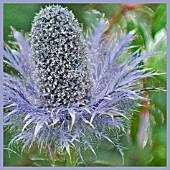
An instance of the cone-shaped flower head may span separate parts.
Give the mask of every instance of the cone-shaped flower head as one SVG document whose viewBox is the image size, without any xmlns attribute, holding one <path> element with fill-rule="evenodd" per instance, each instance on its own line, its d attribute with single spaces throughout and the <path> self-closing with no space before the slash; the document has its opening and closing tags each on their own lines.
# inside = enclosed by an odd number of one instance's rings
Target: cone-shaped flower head
<svg viewBox="0 0 170 170">
<path fill-rule="evenodd" d="M 41 10 L 34 19 L 31 31 L 31 45 L 33 52 L 36 68 L 37 79 L 36 79 L 39 89 L 39 94 L 45 107 L 52 107 L 64 105 L 65 106 L 69 106 L 75 103 L 87 103 L 89 96 L 89 78 L 87 69 L 86 54 L 86 49 L 84 40 L 81 29 L 77 21 L 72 13 L 65 8 L 58 6 L 50 6 Z"/>
</svg>

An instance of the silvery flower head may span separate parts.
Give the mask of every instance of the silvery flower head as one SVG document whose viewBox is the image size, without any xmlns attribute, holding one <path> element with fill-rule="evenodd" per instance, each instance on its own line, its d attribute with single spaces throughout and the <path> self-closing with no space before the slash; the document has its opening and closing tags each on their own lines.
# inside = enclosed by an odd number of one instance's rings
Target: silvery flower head
<svg viewBox="0 0 170 170">
<path fill-rule="evenodd" d="M 50 153 L 66 151 L 70 155 L 70 148 L 76 148 L 81 155 L 81 146 L 89 148 L 95 154 L 96 145 L 92 145 L 94 140 L 99 142 L 103 139 L 107 140 L 122 153 L 119 143 L 119 138 L 121 133 L 126 133 L 127 129 L 127 125 L 131 116 L 131 111 L 142 97 L 140 94 L 142 90 L 138 82 L 140 79 L 153 75 L 150 73 L 145 73 L 145 71 L 139 63 L 151 54 L 141 54 L 135 52 L 126 57 L 124 61 L 119 62 L 120 57 L 133 47 L 129 46 L 135 31 L 132 31 L 123 37 L 117 38 L 111 36 L 104 40 L 103 38 L 108 27 L 108 22 L 103 18 L 100 19 L 97 25 L 84 36 L 78 22 L 71 11 L 58 5 L 56 6 L 49 6 L 43 9 L 35 16 L 29 38 L 24 37 L 21 33 L 13 29 L 13 33 L 16 40 L 14 49 L 7 47 L 4 51 L 5 62 L 18 74 L 4 72 L 4 121 L 6 126 L 13 130 L 17 129 L 15 137 L 11 140 L 10 145 L 15 142 L 22 141 L 22 151 L 26 147 L 30 148 L 34 142 L 41 148 L 46 148 Z"/>
</svg>

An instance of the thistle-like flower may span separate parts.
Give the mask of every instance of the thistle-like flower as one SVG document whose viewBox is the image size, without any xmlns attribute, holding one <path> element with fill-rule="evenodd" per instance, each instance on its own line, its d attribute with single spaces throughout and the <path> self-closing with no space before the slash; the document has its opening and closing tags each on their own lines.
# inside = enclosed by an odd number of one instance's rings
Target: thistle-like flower
<svg viewBox="0 0 170 170">
<path fill-rule="evenodd" d="M 4 73 L 4 121 L 6 126 L 10 126 L 11 130 L 17 129 L 15 137 L 11 140 L 10 145 L 14 142 L 23 141 L 22 151 L 26 147 L 31 147 L 34 142 L 41 148 L 46 147 L 51 154 L 56 151 L 61 152 L 65 149 L 70 155 L 70 148 L 74 146 L 81 155 L 81 145 L 90 148 L 95 153 L 95 149 L 93 145 L 93 140 L 101 141 L 102 138 L 107 140 L 111 143 L 122 153 L 121 148 L 118 146 L 120 133 L 126 133 L 127 129 L 128 120 L 131 116 L 130 110 L 138 104 L 138 100 L 143 98 L 140 94 L 142 91 L 138 83 L 139 79 L 151 76 L 151 73 L 145 73 L 145 71 L 139 63 L 151 54 L 140 54 L 137 52 L 132 53 L 122 62 L 118 62 L 121 55 L 126 53 L 133 46 L 129 46 L 135 31 L 131 31 L 122 39 L 110 37 L 103 41 L 104 34 L 108 27 L 107 21 L 103 18 L 100 19 L 96 27 L 84 36 L 78 22 L 69 10 L 60 6 L 50 6 L 43 9 L 35 16 L 29 38 L 24 37 L 21 33 L 13 29 L 13 33 L 16 40 L 15 50 L 8 47 L 4 50 L 4 62 L 13 68 L 19 74 Z"/>
</svg>

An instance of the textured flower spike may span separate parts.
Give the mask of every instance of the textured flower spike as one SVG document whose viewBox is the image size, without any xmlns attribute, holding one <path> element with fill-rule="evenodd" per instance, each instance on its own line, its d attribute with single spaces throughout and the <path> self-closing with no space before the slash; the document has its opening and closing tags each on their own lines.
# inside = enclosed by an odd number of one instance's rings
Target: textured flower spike
<svg viewBox="0 0 170 170">
<path fill-rule="evenodd" d="M 37 70 L 37 83 L 39 87 L 39 93 L 43 103 L 45 107 L 68 106 L 72 105 L 77 102 L 82 103 L 87 103 L 88 98 L 89 94 L 89 78 L 87 69 L 86 54 L 86 49 L 82 35 L 82 32 L 77 21 L 72 13 L 65 8 L 58 6 L 50 6 L 46 8 L 41 10 L 34 19 L 31 32 L 31 45 Z"/>
<path fill-rule="evenodd" d="M 100 142 L 101 139 L 105 139 L 118 149 L 123 156 L 122 150 L 119 144 L 120 134 L 126 133 L 131 115 L 130 111 L 137 103 L 138 99 L 142 99 L 141 94 L 142 90 L 137 81 L 142 78 L 152 76 L 152 74 L 143 69 L 139 62 L 152 54 L 141 54 L 134 52 L 122 62 L 118 62 L 121 55 L 126 53 L 128 49 L 133 48 L 129 45 L 135 32 L 133 31 L 129 33 L 123 38 L 114 40 L 111 38 L 103 42 L 103 37 L 107 27 L 107 23 L 104 18 L 100 19 L 96 27 L 89 33 L 84 41 L 81 30 L 77 21 L 71 12 L 66 9 L 59 6 L 49 6 L 39 12 L 35 18 L 32 26 L 31 35 L 31 42 L 23 37 L 21 33 L 13 30 L 17 43 L 18 47 L 18 51 L 8 48 L 4 50 L 5 62 L 17 71 L 22 76 L 19 77 L 9 73 L 4 73 L 4 119 L 5 125 L 17 130 L 13 139 L 11 140 L 10 145 L 15 142 L 22 141 L 23 145 L 22 150 L 27 146 L 30 148 L 35 141 L 41 149 L 45 147 L 51 154 L 57 151 L 62 153 L 65 149 L 70 156 L 70 147 L 76 148 L 81 158 L 81 147 L 88 147 L 95 155 L 95 150 L 93 145 L 94 141 Z"/>
</svg>

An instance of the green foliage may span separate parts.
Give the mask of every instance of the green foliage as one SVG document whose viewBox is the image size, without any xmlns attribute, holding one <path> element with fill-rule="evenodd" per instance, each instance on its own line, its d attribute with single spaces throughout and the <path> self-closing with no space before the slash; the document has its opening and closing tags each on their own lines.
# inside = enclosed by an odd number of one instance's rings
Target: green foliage
<svg viewBox="0 0 170 170">
<path fill-rule="evenodd" d="M 160 87 L 164 90 L 166 90 L 166 40 L 166 34 L 165 29 L 162 29 L 156 34 L 154 39 L 149 41 L 148 43 L 149 49 L 148 47 L 148 51 L 159 51 L 160 53 L 149 58 L 147 60 L 145 63 L 145 66 L 149 68 L 151 68 L 155 71 L 159 73 L 163 73 L 165 74 L 161 75 L 151 78 L 148 78 L 147 81 L 147 85 L 151 85 L 153 86 Z M 161 112 L 164 119 L 166 119 L 166 92 L 161 91 L 159 92 L 149 92 L 149 95 L 151 99 L 152 105 L 153 105 L 155 109 L 154 113 L 157 110 L 160 110 L 160 112 L 158 116 L 161 116 Z M 153 106 L 151 109 L 153 110 Z M 158 119 L 161 120 L 163 119 Z"/>
<path fill-rule="evenodd" d="M 155 13 L 154 17 L 152 21 L 152 27 L 151 25 L 152 29 L 152 37 L 154 38 L 157 32 L 163 28 L 166 27 L 166 4 L 162 4 L 158 6 Z"/>
</svg>

